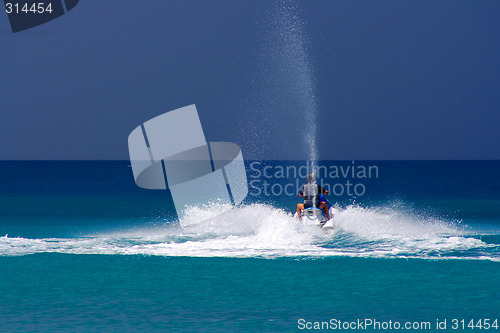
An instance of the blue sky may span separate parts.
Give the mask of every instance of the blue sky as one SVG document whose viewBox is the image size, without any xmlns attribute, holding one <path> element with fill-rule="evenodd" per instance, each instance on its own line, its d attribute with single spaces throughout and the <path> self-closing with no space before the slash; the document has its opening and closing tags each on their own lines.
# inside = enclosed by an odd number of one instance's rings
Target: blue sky
<svg viewBox="0 0 500 333">
<path fill-rule="evenodd" d="M 10 32 L 7 15 L 0 14 L 0 159 L 128 159 L 127 136 L 135 127 L 158 114 L 196 103 L 207 141 L 232 141 L 241 146 L 245 159 L 262 158 L 307 159 L 309 147 L 303 142 L 308 130 L 307 111 L 297 100 L 297 94 L 310 97 L 315 109 L 319 158 L 333 160 L 370 159 L 500 159 L 500 1 L 303 1 L 290 6 L 276 1 L 172 1 L 86 0 L 62 17 L 35 28 L 14 34 Z M 291 35 L 279 37 L 280 15 L 291 7 L 298 22 L 285 22 L 284 29 L 299 28 L 304 44 L 294 47 L 303 47 L 313 85 L 312 93 L 303 89 L 306 85 L 296 70 L 303 64 L 290 54 L 280 54 L 279 43 L 297 43 Z M 289 64 L 280 67 L 279 60 L 288 59 Z"/>
</svg>

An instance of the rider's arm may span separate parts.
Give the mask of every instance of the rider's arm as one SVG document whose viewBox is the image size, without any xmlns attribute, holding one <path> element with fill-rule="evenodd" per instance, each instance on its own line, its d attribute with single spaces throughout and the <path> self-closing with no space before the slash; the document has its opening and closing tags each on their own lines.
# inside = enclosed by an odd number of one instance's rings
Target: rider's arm
<svg viewBox="0 0 500 333">
<path fill-rule="evenodd" d="M 318 186 L 318 190 L 320 191 L 317 191 L 321 194 L 328 194 L 328 191 L 323 188 L 319 185 Z"/>
</svg>

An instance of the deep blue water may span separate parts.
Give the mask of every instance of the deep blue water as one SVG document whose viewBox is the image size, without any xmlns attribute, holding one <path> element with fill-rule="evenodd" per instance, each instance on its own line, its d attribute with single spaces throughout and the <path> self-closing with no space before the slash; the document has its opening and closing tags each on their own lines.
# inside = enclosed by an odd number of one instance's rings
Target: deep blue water
<svg viewBox="0 0 500 333">
<path fill-rule="evenodd" d="M 142 190 L 135 185 L 128 161 L 54 162 L 0 162 L 0 332 L 22 332 L 225 331 L 299 331 L 298 320 L 315 321 L 371 319 L 382 321 L 430 321 L 434 332 L 436 320 L 447 319 L 448 331 L 468 331 L 451 329 L 451 320 L 500 319 L 500 161 L 417 161 L 395 162 L 366 161 L 322 162 L 326 170 L 363 166 L 377 166 L 377 177 L 334 177 L 330 174 L 319 178 L 339 192 L 348 180 L 364 190 L 363 195 L 331 194 L 328 199 L 337 206 L 336 229 L 330 232 L 302 227 L 291 215 L 298 200 L 295 195 L 274 195 L 288 185 L 289 191 L 295 191 L 296 177 L 280 177 L 280 167 L 298 170 L 306 162 L 248 161 L 248 181 L 254 181 L 244 205 L 200 224 L 180 226 L 168 191 Z M 197 217 L 213 216 L 218 206 L 195 212 Z M 264 195 L 264 180 L 274 187 L 274 194 Z M 271 177 L 256 174 L 265 169 Z"/>
</svg>

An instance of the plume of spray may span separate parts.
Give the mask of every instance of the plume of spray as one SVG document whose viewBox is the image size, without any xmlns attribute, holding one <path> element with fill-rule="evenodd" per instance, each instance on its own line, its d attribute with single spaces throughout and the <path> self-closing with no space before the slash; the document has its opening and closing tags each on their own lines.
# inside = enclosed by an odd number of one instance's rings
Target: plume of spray
<svg viewBox="0 0 500 333">
<path fill-rule="evenodd" d="M 275 21 L 275 27 L 278 39 L 276 43 L 280 56 L 278 59 L 280 63 L 279 66 L 282 70 L 287 70 L 292 80 L 291 87 L 296 98 L 297 105 L 296 112 L 300 113 L 297 118 L 303 126 L 303 144 L 308 152 L 308 158 L 314 171 L 318 160 L 317 137 L 317 120 L 316 85 L 314 71 L 312 61 L 309 52 L 309 41 L 305 29 L 305 21 L 300 17 L 299 1 L 282 0 L 275 2 L 274 7 L 276 17 Z"/>
<path fill-rule="evenodd" d="M 247 145 L 254 146 L 253 153 L 260 158 L 283 159 L 306 159 L 310 161 L 309 165 L 316 165 L 318 159 L 317 140 L 317 118 L 316 87 L 314 71 L 309 49 L 309 42 L 305 29 L 305 23 L 300 14 L 300 2 L 284 0 L 272 2 L 268 13 L 266 22 L 259 31 L 261 43 L 257 60 L 258 66 L 256 71 L 252 72 L 251 84 L 255 86 L 251 90 L 251 103 L 249 112 L 245 115 L 248 119 L 244 121 L 244 125 L 251 127 L 244 133 L 256 135 L 247 138 Z"/>
</svg>

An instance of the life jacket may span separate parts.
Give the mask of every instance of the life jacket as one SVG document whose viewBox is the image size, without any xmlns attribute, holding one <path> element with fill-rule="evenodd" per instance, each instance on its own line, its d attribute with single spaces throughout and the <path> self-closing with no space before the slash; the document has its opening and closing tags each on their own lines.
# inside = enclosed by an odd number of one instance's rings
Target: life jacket
<svg viewBox="0 0 500 333">
<path fill-rule="evenodd" d="M 320 194 L 319 197 L 320 202 L 322 201 L 326 203 L 328 209 L 330 209 L 331 205 L 332 206 L 330 202 L 328 201 L 324 195 Z"/>
</svg>

